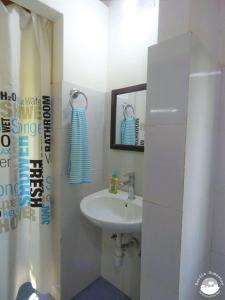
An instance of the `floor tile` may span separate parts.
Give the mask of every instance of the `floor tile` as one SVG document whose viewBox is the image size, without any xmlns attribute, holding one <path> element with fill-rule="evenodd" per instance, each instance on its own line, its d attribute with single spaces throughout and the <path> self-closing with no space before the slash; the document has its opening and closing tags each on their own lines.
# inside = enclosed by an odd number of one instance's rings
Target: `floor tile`
<svg viewBox="0 0 225 300">
<path fill-rule="evenodd" d="M 103 278 L 99 278 L 88 287 L 72 299 L 70 300 L 132 300 L 124 294 L 111 284 Z"/>
</svg>

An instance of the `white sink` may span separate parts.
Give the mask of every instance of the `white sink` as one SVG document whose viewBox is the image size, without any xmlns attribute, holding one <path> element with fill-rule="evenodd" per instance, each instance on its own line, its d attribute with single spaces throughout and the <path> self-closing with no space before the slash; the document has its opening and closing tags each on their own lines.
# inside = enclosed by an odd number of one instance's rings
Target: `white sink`
<svg viewBox="0 0 225 300">
<path fill-rule="evenodd" d="M 91 222 L 103 229 L 109 230 L 118 233 L 128 233 L 141 232 L 142 218 L 142 197 L 138 196 L 133 200 L 128 200 L 128 193 L 120 191 L 116 194 L 112 194 L 107 191 L 109 190 L 103 190 L 96 193 L 90 195 L 82 199 L 80 206 L 81 211 L 86 218 Z"/>
</svg>

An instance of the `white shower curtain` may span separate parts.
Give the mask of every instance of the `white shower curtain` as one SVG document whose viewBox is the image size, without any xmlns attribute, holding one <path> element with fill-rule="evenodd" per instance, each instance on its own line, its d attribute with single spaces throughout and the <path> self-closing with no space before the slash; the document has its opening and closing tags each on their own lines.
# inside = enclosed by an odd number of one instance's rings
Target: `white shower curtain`
<svg viewBox="0 0 225 300">
<path fill-rule="evenodd" d="M 15 300 L 19 287 L 26 282 L 31 282 L 34 288 L 43 293 L 50 293 L 52 288 L 53 268 L 52 260 L 51 207 L 51 115 L 50 83 L 51 79 L 51 22 L 35 14 L 26 12 L 23 8 L 16 5 L 5 7 L 0 0 L 0 300 Z"/>
</svg>

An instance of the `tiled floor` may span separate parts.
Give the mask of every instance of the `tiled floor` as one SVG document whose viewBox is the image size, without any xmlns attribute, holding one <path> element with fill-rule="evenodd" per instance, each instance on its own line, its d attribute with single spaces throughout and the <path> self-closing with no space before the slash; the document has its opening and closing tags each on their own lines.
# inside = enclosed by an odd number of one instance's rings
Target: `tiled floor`
<svg viewBox="0 0 225 300">
<path fill-rule="evenodd" d="M 72 299 L 70 300 L 132 300 L 124 294 L 119 290 L 103 278 L 99 278 L 84 290 Z"/>
<path fill-rule="evenodd" d="M 119 290 L 103 278 L 100 278 L 95 281 L 89 286 L 72 299 L 70 300 L 132 300 L 124 294 Z M 20 287 L 16 300 L 29 300 L 29 298 L 35 291 L 29 282 L 27 282 Z M 39 294 L 39 298 L 37 299 L 44 300 L 49 300 L 53 299 L 51 297 L 47 295 L 43 295 Z"/>
</svg>

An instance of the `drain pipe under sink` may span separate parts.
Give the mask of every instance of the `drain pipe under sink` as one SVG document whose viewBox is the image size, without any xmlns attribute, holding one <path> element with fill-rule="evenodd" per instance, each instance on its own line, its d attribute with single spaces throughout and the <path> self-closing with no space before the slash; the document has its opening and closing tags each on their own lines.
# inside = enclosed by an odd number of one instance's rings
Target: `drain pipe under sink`
<svg viewBox="0 0 225 300">
<path fill-rule="evenodd" d="M 115 244 L 114 259 L 115 267 L 119 268 L 120 267 L 122 266 L 123 262 L 124 252 L 122 244 L 122 234 L 120 233 L 118 234 L 116 234 L 115 240 Z"/>
<path fill-rule="evenodd" d="M 141 255 L 141 248 L 140 241 L 135 237 L 130 234 L 115 233 L 110 237 L 115 241 L 114 256 L 114 264 L 116 268 L 118 268 L 122 267 L 125 254 L 128 249 L 133 247 L 137 249 L 139 258 Z"/>
</svg>

